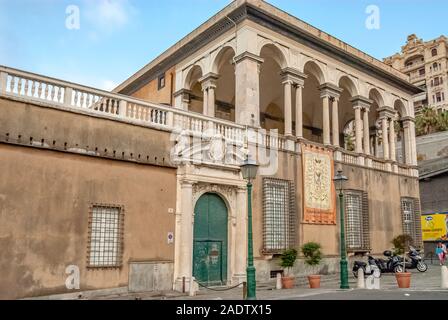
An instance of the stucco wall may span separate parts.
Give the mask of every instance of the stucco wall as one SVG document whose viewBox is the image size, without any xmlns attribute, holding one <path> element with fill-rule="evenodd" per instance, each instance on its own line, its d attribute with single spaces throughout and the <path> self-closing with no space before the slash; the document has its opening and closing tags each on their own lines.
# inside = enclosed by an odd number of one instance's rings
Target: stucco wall
<svg viewBox="0 0 448 320">
<path fill-rule="evenodd" d="M 344 174 L 350 179 L 344 188 L 368 192 L 370 224 L 370 236 L 372 253 L 381 255 L 383 251 L 392 247 L 391 240 L 402 233 L 401 202 L 402 197 L 420 198 L 417 179 L 355 166 L 343 165 Z M 293 153 L 280 152 L 279 171 L 272 177 L 294 181 L 296 186 L 297 229 L 296 240 L 298 247 L 307 242 L 312 241 L 319 242 L 322 246 L 324 255 L 330 257 L 339 255 L 339 213 L 337 217 L 337 226 L 331 226 L 303 224 L 302 219 L 303 212 L 302 161 L 301 156 Z M 262 260 L 271 258 L 262 255 L 263 243 L 263 215 L 262 192 L 262 175 L 254 183 L 254 250 L 256 258 Z"/>
<path fill-rule="evenodd" d="M 175 82 L 175 67 L 173 67 L 165 72 L 165 85 L 162 89 L 158 90 L 158 78 L 152 80 L 134 92 L 131 96 L 145 100 L 151 102 L 172 105 L 172 96 L 174 88 Z"/>
<path fill-rule="evenodd" d="M 174 232 L 174 210 L 176 206 L 176 169 L 170 165 L 169 156 L 171 145 L 169 133 L 110 120 L 23 103 L 6 99 L 0 99 L 0 164 L 0 271 L 0 298 L 16 298 L 68 292 L 65 286 L 65 268 L 69 265 L 78 265 L 81 273 L 81 290 L 111 288 L 128 285 L 128 262 L 133 261 L 174 261 L 174 246 L 167 243 L 168 232 Z M 123 205 L 125 210 L 123 267 L 119 270 L 106 270 L 86 271 L 89 207 L 93 203 Z"/>
</svg>

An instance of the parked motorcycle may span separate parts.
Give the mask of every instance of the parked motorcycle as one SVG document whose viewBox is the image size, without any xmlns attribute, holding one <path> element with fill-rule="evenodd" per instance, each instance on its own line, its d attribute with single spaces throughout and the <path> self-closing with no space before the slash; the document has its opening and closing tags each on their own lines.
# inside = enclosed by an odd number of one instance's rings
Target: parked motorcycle
<svg viewBox="0 0 448 320">
<path fill-rule="evenodd" d="M 353 268 L 353 274 L 357 279 L 358 275 L 358 269 L 362 268 L 366 276 L 373 275 L 374 267 L 378 268 L 381 274 L 386 273 L 394 273 L 396 269 L 400 262 L 400 258 L 392 253 L 389 249 L 382 254 L 388 259 L 378 259 L 373 257 L 369 255 L 368 258 L 368 263 L 360 261 L 355 261 Z M 370 272 L 367 272 L 367 268 L 368 264 L 370 267 Z"/>
<path fill-rule="evenodd" d="M 406 259 L 405 265 L 406 269 L 407 270 L 416 269 L 420 272 L 424 273 L 428 270 L 428 266 L 427 265 L 424 261 L 421 255 L 419 250 L 417 250 L 413 247 L 410 247 L 410 250 L 407 255 L 409 259 Z M 399 257 L 399 262 L 394 268 L 395 273 L 402 273 L 403 271 L 403 257 Z"/>
</svg>

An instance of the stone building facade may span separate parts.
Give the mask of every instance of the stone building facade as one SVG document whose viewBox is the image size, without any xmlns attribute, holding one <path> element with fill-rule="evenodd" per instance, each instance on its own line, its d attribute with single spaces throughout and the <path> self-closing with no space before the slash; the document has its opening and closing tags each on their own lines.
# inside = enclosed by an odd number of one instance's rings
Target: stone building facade
<svg viewBox="0 0 448 320">
<path fill-rule="evenodd" d="M 419 192 L 413 99 L 423 91 L 409 82 L 405 75 L 341 41 L 260 0 L 239 0 L 233 2 L 110 93 L 6 67 L 0 67 L 1 180 L 0 185 L 1 222 L 0 226 L 1 268 L 7 276 L 0 277 L 0 297 L 25 297 L 44 294 L 70 292 L 66 287 L 67 267 L 75 266 L 80 270 L 80 290 L 124 287 L 133 290 L 189 290 L 193 275 L 198 283 L 212 285 L 235 285 L 245 280 L 247 251 L 247 188 L 239 167 L 248 156 L 257 161 L 260 167 L 253 194 L 255 264 L 259 281 L 267 281 L 279 268 L 278 256 L 283 250 L 312 241 L 321 243 L 325 258 L 318 270 L 308 270 L 300 258 L 295 269 L 297 276 L 313 272 L 331 273 L 338 270 L 340 225 L 333 176 L 340 168 L 349 179 L 345 189 L 347 244 L 350 255 L 368 252 L 379 253 L 391 247 L 391 239 L 403 233 L 409 233 L 418 245 L 421 241 Z M 347 151 L 344 130 L 349 124 L 355 128 L 355 151 Z M 402 137 L 403 157 L 397 158 L 397 136 Z"/>
<path fill-rule="evenodd" d="M 413 34 L 408 37 L 406 45 L 402 47 L 401 52 L 385 59 L 384 62 L 407 75 L 411 83 L 425 90 L 426 94 L 421 95 L 415 99 L 415 106 L 417 114 L 425 105 L 440 111 L 448 110 L 448 40 L 446 36 L 441 36 L 435 40 L 424 41 Z"/>
</svg>

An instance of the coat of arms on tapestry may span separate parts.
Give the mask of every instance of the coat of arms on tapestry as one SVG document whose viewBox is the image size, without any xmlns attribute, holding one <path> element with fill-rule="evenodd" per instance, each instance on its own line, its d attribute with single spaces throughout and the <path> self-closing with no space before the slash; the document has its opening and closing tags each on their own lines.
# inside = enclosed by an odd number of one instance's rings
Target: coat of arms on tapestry
<svg viewBox="0 0 448 320">
<path fill-rule="evenodd" d="M 304 214 L 303 223 L 332 225 L 336 224 L 335 188 L 333 183 L 334 169 L 333 155 L 331 151 L 328 151 L 322 148 L 302 145 L 303 172 L 304 210 Z"/>
</svg>

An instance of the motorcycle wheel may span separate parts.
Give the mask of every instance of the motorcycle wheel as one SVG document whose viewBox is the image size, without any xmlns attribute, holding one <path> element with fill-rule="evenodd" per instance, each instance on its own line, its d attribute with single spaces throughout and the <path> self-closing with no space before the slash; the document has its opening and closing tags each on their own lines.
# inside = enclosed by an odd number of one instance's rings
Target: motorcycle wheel
<svg viewBox="0 0 448 320">
<path fill-rule="evenodd" d="M 423 273 L 427 271 L 428 269 L 428 267 L 426 263 L 421 261 L 422 262 L 418 262 L 417 267 L 417 269 L 418 271 Z"/>
<path fill-rule="evenodd" d="M 394 273 L 403 273 L 403 267 L 402 265 L 398 265 L 394 267 Z"/>
</svg>

